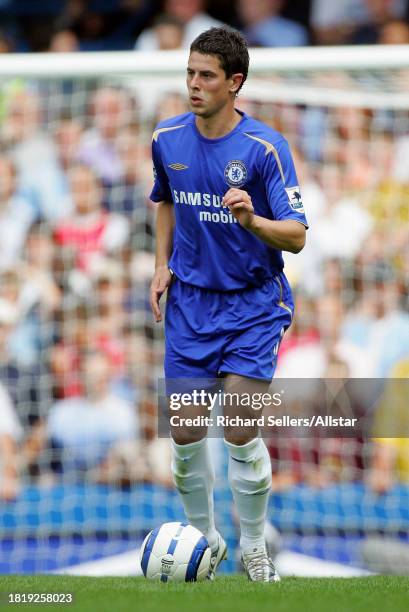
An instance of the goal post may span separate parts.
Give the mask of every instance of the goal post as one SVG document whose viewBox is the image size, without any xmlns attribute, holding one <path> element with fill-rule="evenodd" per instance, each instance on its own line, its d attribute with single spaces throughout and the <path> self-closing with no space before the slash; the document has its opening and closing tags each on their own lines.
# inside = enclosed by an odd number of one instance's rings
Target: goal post
<svg viewBox="0 0 409 612">
<path fill-rule="evenodd" d="M 8 54 L 3 58 L 0 72 L 3 77 L 23 77 L 29 75 L 36 78 L 65 77 L 81 78 L 86 77 L 103 77 L 109 74 L 130 74 L 149 75 L 153 73 L 159 76 L 166 74 L 184 74 L 187 54 L 184 50 L 147 52 L 139 51 L 86 53 L 82 52 L 66 54 L 55 53 L 39 54 Z M 250 50 L 250 68 L 252 74 L 298 72 L 334 70 L 358 71 L 398 69 L 407 67 L 409 59 L 409 51 L 406 45 L 376 46 L 363 46 L 287 48 L 276 49 L 254 48 Z"/>
</svg>

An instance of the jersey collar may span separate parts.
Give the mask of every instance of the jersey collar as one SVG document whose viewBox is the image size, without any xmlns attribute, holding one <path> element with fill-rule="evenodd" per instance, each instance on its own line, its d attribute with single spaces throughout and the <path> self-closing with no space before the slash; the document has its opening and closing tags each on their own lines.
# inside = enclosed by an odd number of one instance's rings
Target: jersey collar
<svg viewBox="0 0 409 612">
<path fill-rule="evenodd" d="M 227 140 L 233 136 L 236 132 L 240 130 L 244 122 L 247 118 L 246 112 L 236 109 L 235 110 L 241 115 L 241 119 L 235 127 L 228 133 L 221 137 L 217 138 L 208 138 L 202 135 L 196 125 L 195 116 L 192 112 L 192 126 L 195 133 L 198 138 L 203 141 L 210 144 L 216 144 Z"/>
</svg>

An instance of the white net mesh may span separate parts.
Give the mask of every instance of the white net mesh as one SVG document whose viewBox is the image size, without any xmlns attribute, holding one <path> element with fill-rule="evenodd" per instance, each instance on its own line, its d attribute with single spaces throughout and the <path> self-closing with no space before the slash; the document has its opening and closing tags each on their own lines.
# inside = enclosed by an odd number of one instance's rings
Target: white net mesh
<svg viewBox="0 0 409 612">
<path fill-rule="evenodd" d="M 163 330 L 152 322 L 147 296 L 153 268 L 154 210 L 148 199 L 151 183 L 150 137 L 156 121 L 186 111 L 182 72 L 170 62 L 168 78 L 163 65 L 147 75 L 149 64 L 140 61 L 136 76 L 130 73 L 131 56 L 108 77 L 75 77 L 74 63 L 61 79 L 18 70 L 19 78 L 3 77 L 0 92 L 0 444 L 2 478 L 0 486 L 0 573 L 46 571 L 133 549 L 147 531 L 159 523 L 183 516 L 171 482 L 168 440 L 156 438 L 156 384 L 162 372 Z M 306 66 L 288 53 L 289 68 L 284 70 L 279 54 L 259 62 L 237 105 L 285 134 L 293 150 L 310 227 L 307 246 L 299 256 L 286 256 L 286 271 L 296 295 L 296 320 L 281 346 L 278 377 L 361 378 L 409 377 L 409 320 L 407 299 L 409 280 L 409 172 L 406 160 L 409 143 L 409 59 L 390 66 L 352 66 L 347 49 L 324 66 Z M 371 441 L 286 439 L 269 441 L 274 477 L 269 520 L 281 532 L 284 549 L 358 567 L 372 567 L 381 547 L 367 538 L 362 556 L 363 536 L 385 534 L 394 538 L 408 529 L 409 445 L 405 439 Z M 232 547 L 238 540 L 227 483 L 222 444 L 217 440 L 212 442 L 219 467 L 216 504 L 220 527 Z M 379 571 L 395 571 L 388 563 L 398 555 L 394 549 Z M 78 64 L 78 70 L 90 75 L 93 69 Z"/>
</svg>

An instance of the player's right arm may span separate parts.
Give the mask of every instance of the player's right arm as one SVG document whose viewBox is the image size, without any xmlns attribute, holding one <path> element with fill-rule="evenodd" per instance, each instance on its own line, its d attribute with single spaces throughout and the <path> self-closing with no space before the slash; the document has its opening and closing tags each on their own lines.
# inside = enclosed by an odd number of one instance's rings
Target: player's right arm
<svg viewBox="0 0 409 612">
<path fill-rule="evenodd" d="M 150 302 L 152 311 L 156 322 L 160 322 L 162 318 L 159 302 L 162 295 L 170 285 L 172 276 L 168 266 L 168 263 L 172 252 L 174 223 L 174 213 L 173 204 L 165 200 L 159 202 L 157 211 L 156 232 L 156 249 L 155 272 L 151 285 L 150 294 Z"/>
<path fill-rule="evenodd" d="M 160 144 L 158 137 L 161 130 L 159 129 L 154 132 L 152 140 L 152 155 L 154 175 L 154 184 L 150 197 L 152 201 L 158 204 L 157 210 L 156 231 L 156 250 L 155 273 L 151 284 L 150 295 L 150 302 L 152 311 L 156 322 L 160 322 L 162 318 L 159 302 L 162 295 L 170 285 L 172 276 L 168 266 L 169 261 L 172 253 L 173 243 L 173 236 L 175 221 L 171 190 L 170 191 L 169 181 L 162 158 Z"/>
</svg>

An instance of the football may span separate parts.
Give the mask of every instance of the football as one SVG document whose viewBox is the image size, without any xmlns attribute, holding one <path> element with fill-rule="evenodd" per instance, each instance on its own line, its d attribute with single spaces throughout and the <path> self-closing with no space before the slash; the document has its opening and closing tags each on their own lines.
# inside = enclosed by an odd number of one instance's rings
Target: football
<svg viewBox="0 0 409 612">
<path fill-rule="evenodd" d="M 146 537 L 142 545 L 140 553 L 140 561 L 143 574 L 147 579 L 165 582 L 171 581 L 188 582 L 200 581 L 206 579 L 210 565 L 211 552 L 206 537 L 197 529 L 185 522 L 168 522 L 151 531 Z"/>
</svg>

